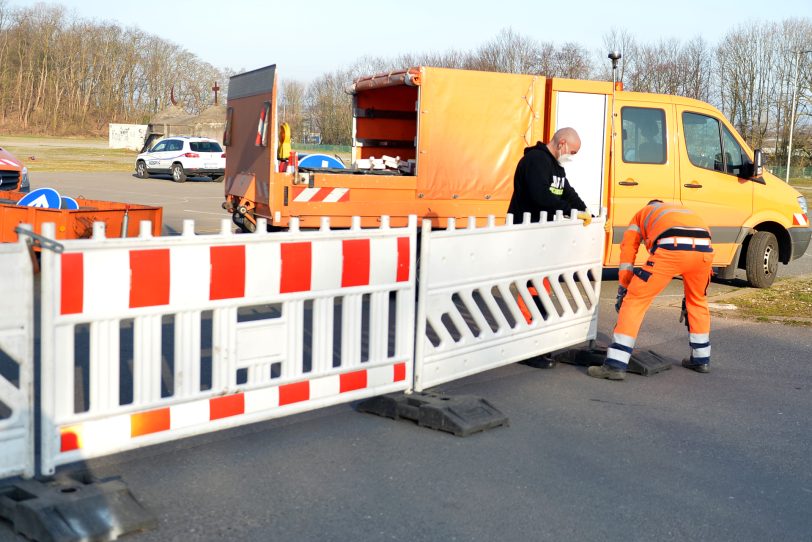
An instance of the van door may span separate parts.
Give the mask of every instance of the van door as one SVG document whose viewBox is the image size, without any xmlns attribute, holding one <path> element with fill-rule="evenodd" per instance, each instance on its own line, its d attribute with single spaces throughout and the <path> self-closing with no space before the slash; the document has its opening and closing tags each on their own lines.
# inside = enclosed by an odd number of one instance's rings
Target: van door
<svg viewBox="0 0 812 542">
<path fill-rule="evenodd" d="M 671 203 L 676 196 L 675 183 L 676 162 L 674 150 L 675 119 L 673 105 L 642 101 L 618 101 L 618 107 L 621 127 L 615 139 L 614 175 L 612 181 L 612 242 L 607 265 L 618 265 L 622 237 L 632 217 L 652 199 L 659 199 Z M 648 253 L 642 245 L 635 262 L 642 263 Z"/>
<path fill-rule="evenodd" d="M 678 106 L 678 114 L 682 124 L 682 139 L 680 147 L 680 199 L 682 204 L 700 214 L 711 230 L 715 266 L 726 266 L 731 262 L 744 235 L 743 225 L 752 214 L 753 204 L 753 183 L 739 176 L 750 161 L 733 132 L 717 117 L 709 113 Z"/>
</svg>

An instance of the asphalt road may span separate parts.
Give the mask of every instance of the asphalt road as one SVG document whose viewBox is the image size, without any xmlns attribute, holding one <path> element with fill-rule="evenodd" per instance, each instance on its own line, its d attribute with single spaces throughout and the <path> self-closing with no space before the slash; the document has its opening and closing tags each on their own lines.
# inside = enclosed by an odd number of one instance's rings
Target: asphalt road
<svg viewBox="0 0 812 542">
<path fill-rule="evenodd" d="M 651 377 L 630 376 L 622 383 L 589 379 L 580 367 L 561 365 L 549 371 L 511 365 L 443 386 L 444 392 L 484 396 L 510 418 L 511 425 L 462 438 L 354 411 L 349 404 L 95 460 L 86 465 L 97 476 L 121 475 L 138 498 L 159 517 L 159 529 L 125 538 L 134 542 L 183 541 L 462 540 L 719 541 L 812 541 L 812 472 L 809 468 L 812 396 L 812 330 L 718 318 L 714 320 L 712 373 L 703 376 L 678 367 Z M 66 194 L 164 203 L 166 231 L 177 230 L 180 219 L 198 211 L 198 232 L 216 231 L 222 184 L 141 180 L 121 174 L 93 175 L 51 174 L 46 182 Z M 676 296 L 651 308 L 637 344 L 679 361 L 688 351 L 685 328 L 677 323 Z M 614 281 L 605 280 L 598 330 L 605 339 L 614 323 Z M 781 273 L 810 273 L 812 257 L 809 253 Z M 722 295 L 736 286 L 714 283 L 711 295 Z M 0 525 L 0 540 L 15 540 L 7 527 Z M 45 186 L 45 174 L 38 175 L 34 186 Z"/>
</svg>

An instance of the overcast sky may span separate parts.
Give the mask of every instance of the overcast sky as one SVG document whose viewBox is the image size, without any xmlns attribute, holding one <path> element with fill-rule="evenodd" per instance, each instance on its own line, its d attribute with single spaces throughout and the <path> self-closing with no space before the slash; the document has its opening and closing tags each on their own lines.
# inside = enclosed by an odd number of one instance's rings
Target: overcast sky
<svg viewBox="0 0 812 542">
<path fill-rule="evenodd" d="M 655 42 L 661 38 L 689 39 L 700 35 L 713 45 L 729 30 L 740 24 L 758 24 L 759 20 L 776 21 L 791 17 L 812 18 L 812 0 L 781 0 L 769 2 L 750 0 L 682 0 L 677 2 L 584 0 L 567 2 L 535 0 L 411 0 L 407 2 L 372 0 L 281 2 L 274 0 L 232 0 L 226 1 L 190 0 L 58 0 L 46 3 L 62 4 L 82 18 L 113 21 L 125 27 L 134 26 L 178 44 L 214 66 L 248 70 L 276 63 L 281 77 L 306 82 L 323 73 L 339 68 L 346 68 L 363 56 L 396 56 L 400 53 L 474 49 L 508 27 L 523 35 L 559 44 L 570 41 L 578 42 L 592 51 L 602 49 L 602 36 L 613 27 L 631 31 L 641 43 Z M 33 1 L 7 0 L 9 6 L 31 6 Z"/>
</svg>

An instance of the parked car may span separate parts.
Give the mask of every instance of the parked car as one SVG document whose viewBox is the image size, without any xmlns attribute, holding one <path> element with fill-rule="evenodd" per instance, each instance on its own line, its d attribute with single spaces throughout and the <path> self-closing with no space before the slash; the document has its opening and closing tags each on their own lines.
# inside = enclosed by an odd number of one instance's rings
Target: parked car
<svg viewBox="0 0 812 542">
<path fill-rule="evenodd" d="M 30 188 L 30 182 L 27 168 L 13 155 L 5 149 L 0 148 L 0 191 L 12 191 L 29 192 Z"/>
<path fill-rule="evenodd" d="M 135 167 L 136 176 L 143 179 L 148 178 L 154 174 L 169 174 L 175 182 L 185 182 L 188 176 L 206 176 L 218 182 L 222 182 L 225 169 L 226 154 L 219 142 L 210 138 L 183 136 L 172 136 L 160 140 L 149 150 L 137 156 Z"/>
</svg>

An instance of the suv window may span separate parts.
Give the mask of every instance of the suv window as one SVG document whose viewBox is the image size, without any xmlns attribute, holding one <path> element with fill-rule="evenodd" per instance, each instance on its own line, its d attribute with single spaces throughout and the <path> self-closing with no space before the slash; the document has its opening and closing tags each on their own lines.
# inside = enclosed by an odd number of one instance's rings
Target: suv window
<svg viewBox="0 0 812 542">
<path fill-rule="evenodd" d="M 166 141 L 167 145 L 166 151 L 179 151 L 183 150 L 183 142 L 179 140 L 170 140 Z"/>
<path fill-rule="evenodd" d="M 197 152 L 222 152 L 222 148 L 217 142 L 203 141 L 199 141 L 197 142 L 190 142 L 190 147 L 192 151 Z"/>
<path fill-rule="evenodd" d="M 622 153 L 624 162 L 650 164 L 662 164 L 666 162 L 666 150 L 665 115 L 664 110 L 655 108 L 623 107 L 621 111 L 622 127 Z"/>
<path fill-rule="evenodd" d="M 166 141 L 162 141 L 155 145 L 150 151 L 151 152 L 162 152 L 167 150 L 167 143 Z"/>
</svg>

